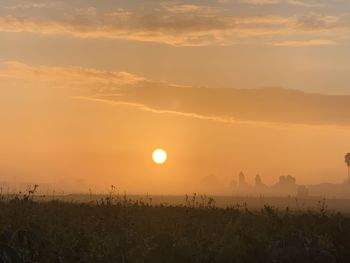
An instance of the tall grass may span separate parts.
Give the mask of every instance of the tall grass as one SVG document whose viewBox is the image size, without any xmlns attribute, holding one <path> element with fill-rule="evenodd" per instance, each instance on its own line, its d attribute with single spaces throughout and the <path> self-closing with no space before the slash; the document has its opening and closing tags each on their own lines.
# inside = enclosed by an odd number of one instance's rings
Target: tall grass
<svg viewBox="0 0 350 263">
<path fill-rule="evenodd" d="M 38 202 L 34 201 L 36 186 L 32 192 L 1 199 L 0 204 L 0 262 L 166 262 L 301 262 L 328 262 L 350 262 L 350 218 L 338 213 L 329 213 L 325 201 L 313 210 L 303 210 L 291 212 L 288 208 L 280 210 L 267 206 L 258 211 L 251 211 L 245 205 L 222 208 L 215 207 L 215 200 L 209 197 L 196 195 L 186 196 L 183 205 L 173 206 L 162 204 L 152 206 L 152 200 L 131 200 L 125 195 L 119 195 L 113 187 L 107 197 L 100 200 L 87 203 L 73 203 L 60 201 Z"/>
</svg>

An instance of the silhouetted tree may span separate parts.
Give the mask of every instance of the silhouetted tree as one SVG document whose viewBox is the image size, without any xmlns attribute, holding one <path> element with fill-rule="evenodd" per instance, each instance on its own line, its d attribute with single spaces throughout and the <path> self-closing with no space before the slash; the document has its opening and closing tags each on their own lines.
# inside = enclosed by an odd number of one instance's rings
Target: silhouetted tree
<svg viewBox="0 0 350 263">
<path fill-rule="evenodd" d="M 350 153 L 347 153 L 345 156 L 345 161 L 348 167 L 348 183 L 350 183 Z"/>
<path fill-rule="evenodd" d="M 289 175 L 286 177 L 286 180 L 287 184 L 295 184 L 296 182 L 296 180 L 293 176 Z"/>
<path fill-rule="evenodd" d="M 282 186 L 286 186 L 295 185 L 296 181 L 296 180 L 293 176 L 289 175 L 287 176 L 280 176 L 279 179 L 279 183 L 278 181 L 277 185 Z"/>
</svg>

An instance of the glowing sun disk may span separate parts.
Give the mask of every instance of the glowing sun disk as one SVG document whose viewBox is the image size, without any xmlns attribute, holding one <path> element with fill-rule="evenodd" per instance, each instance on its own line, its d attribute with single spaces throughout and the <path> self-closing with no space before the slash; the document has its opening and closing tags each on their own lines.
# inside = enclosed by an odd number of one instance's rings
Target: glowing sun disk
<svg viewBox="0 0 350 263">
<path fill-rule="evenodd" d="M 157 149 L 153 151 L 152 157 L 153 161 L 157 164 L 164 164 L 166 162 L 167 158 L 167 154 L 165 150 L 161 149 Z"/>
</svg>

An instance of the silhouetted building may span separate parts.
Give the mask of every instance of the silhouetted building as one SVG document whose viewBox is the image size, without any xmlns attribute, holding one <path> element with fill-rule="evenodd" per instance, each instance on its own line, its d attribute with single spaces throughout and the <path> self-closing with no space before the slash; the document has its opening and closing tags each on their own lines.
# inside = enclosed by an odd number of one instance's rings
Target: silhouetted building
<svg viewBox="0 0 350 263">
<path fill-rule="evenodd" d="M 266 187 L 266 186 L 262 181 L 261 177 L 258 173 L 255 178 L 255 186 L 258 188 Z"/>
<path fill-rule="evenodd" d="M 239 177 L 239 186 L 242 187 L 242 186 L 245 187 L 247 185 L 245 180 L 245 176 L 243 172 L 240 172 Z"/>
</svg>

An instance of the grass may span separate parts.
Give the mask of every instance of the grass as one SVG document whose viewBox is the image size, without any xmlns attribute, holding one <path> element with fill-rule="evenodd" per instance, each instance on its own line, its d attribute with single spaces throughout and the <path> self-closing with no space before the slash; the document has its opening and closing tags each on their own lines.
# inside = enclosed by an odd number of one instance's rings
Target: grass
<svg viewBox="0 0 350 263">
<path fill-rule="evenodd" d="M 325 202 L 321 202 L 318 208 L 311 210 L 290 211 L 289 209 L 278 210 L 266 205 L 262 210 L 250 211 L 244 205 L 225 208 L 216 208 L 215 200 L 205 197 L 187 196 L 184 205 L 175 206 L 163 205 L 151 205 L 151 200 L 145 202 L 129 200 L 126 196 L 114 196 L 112 192 L 105 198 L 97 202 L 79 204 L 59 201 L 41 202 L 33 201 L 34 191 L 24 195 L 17 195 L 8 200 L 3 197 L 0 206 L 0 262 L 145 262 L 257 262 L 261 263 L 266 262 L 317 262 L 321 263 L 350 262 L 350 218 L 339 213 L 328 212 Z"/>
</svg>

